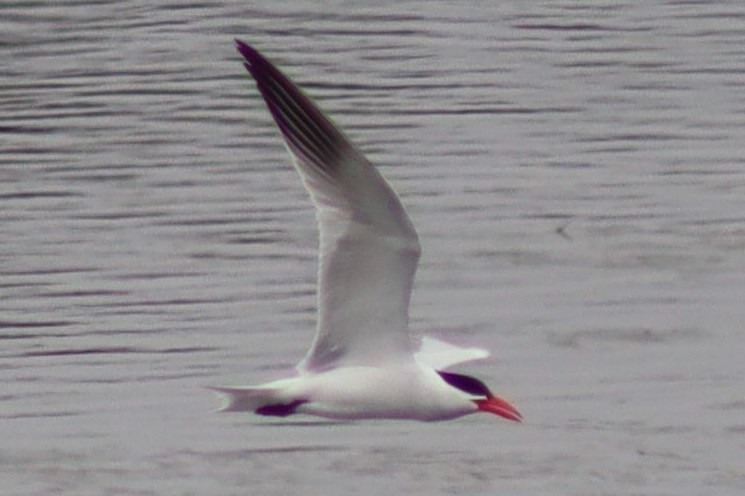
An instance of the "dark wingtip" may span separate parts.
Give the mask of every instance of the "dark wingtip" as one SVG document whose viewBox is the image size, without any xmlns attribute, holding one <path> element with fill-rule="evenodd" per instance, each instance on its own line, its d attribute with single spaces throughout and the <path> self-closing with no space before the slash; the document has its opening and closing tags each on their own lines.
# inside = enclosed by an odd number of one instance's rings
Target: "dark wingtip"
<svg viewBox="0 0 745 496">
<path fill-rule="evenodd" d="M 244 50 L 251 50 L 251 47 L 246 43 L 238 38 L 235 38 L 234 41 L 239 52 L 243 53 Z"/>
<path fill-rule="evenodd" d="M 241 51 L 245 49 L 250 49 L 250 46 L 246 43 L 238 38 L 235 38 L 234 41 L 236 45 L 238 50 Z"/>
<path fill-rule="evenodd" d="M 243 57 L 245 61 L 244 64 L 250 72 L 252 66 L 258 63 L 268 64 L 265 58 L 255 49 L 246 43 L 236 37 L 235 41 L 236 47 L 238 51 Z"/>
<path fill-rule="evenodd" d="M 298 156 L 311 162 L 319 170 L 325 173 L 330 173 L 330 169 L 344 150 L 352 148 L 340 131 L 290 79 L 255 49 L 239 39 L 235 39 L 237 49 L 244 59 L 244 66 L 256 81 L 257 86 L 282 134 L 294 153 Z"/>
</svg>

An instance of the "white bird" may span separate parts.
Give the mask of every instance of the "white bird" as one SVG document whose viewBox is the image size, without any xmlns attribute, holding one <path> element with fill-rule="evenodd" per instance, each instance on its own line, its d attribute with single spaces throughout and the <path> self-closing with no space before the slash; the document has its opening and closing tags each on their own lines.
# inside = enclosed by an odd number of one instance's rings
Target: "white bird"
<svg viewBox="0 0 745 496">
<path fill-rule="evenodd" d="M 451 419 L 480 411 L 491 413 L 518 422 L 523 418 L 514 406 L 495 395 L 479 379 L 443 370 L 458 363 L 485 358 L 489 352 L 478 348 L 462 348 L 428 337 L 418 338 L 409 334 L 408 312 L 411 289 L 420 254 L 418 236 L 397 195 L 367 159 L 291 80 L 254 49 L 240 40 L 235 40 L 246 68 L 253 77 L 293 156 L 295 166 L 315 205 L 320 234 L 317 331 L 311 349 L 298 367 L 296 376 L 255 386 L 211 388 L 226 396 L 227 401 L 222 411 L 249 411 L 260 415 L 283 416 L 302 413 L 333 419 L 391 418 L 430 421 Z"/>
</svg>

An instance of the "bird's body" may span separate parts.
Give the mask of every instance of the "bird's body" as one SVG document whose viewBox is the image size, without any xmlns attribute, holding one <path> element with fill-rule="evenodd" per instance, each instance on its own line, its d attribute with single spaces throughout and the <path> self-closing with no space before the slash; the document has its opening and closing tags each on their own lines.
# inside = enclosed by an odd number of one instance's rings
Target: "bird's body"
<svg viewBox="0 0 745 496">
<path fill-rule="evenodd" d="M 290 80 L 254 49 L 237 39 L 238 48 L 293 156 L 295 165 L 315 205 L 320 233 L 318 299 L 318 319 L 315 340 L 305 359 L 298 365 L 298 375 L 256 386 L 212 388 L 229 398 L 223 411 L 250 411 L 261 415 L 284 416 L 301 413 L 336 419 L 390 418 L 429 421 L 450 419 L 484 410 L 518 422 L 522 418 L 513 406 L 493 394 L 483 383 L 471 377 L 444 371 L 455 364 L 486 357 L 489 353 L 479 348 L 462 348 L 428 337 L 419 338 L 410 334 L 408 327 L 409 298 L 420 254 L 417 234 L 398 197 L 379 173 L 342 133 Z"/>
<path fill-rule="evenodd" d="M 298 411 L 324 417 L 340 419 L 383 418 L 413 419 L 422 421 L 445 420 L 454 418 L 477 410 L 474 404 L 468 401 L 468 396 L 462 392 L 451 387 L 443 387 L 443 382 L 439 375 L 430 367 L 422 366 L 414 360 L 407 363 L 393 363 L 375 367 L 363 366 L 334 369 L 314 376 L 318 381 L 311 397 L 314 401 L 300 406 Z"/>
<path fill-rule="evenodd" d="M 468 400 L 468 395 L 454 388 L 443 386 L 443 381 L 433 369 L 421 366 L 415 360 L 404 363 L 382 364 L 378 366 L 353 366 L 336 368 L 316 374 L 300 375 L 264 384 L 263 388 L 277 391 L 271 398 L 273 408 L 265 409 L 259 414 L 284 416 L 296 413 L 301 413 L 340 420 L 384 418 L 412 419 L 425 421 L 446 420 L 477 411 L 477 407 Z M 260 395 L 253 397 L 263 403 L 267 400 Z M 263 404 L 250 409 L 255 411 L 268 405 Z M 257 390 L 248 388 L 253 394 Z"/>
</svg>

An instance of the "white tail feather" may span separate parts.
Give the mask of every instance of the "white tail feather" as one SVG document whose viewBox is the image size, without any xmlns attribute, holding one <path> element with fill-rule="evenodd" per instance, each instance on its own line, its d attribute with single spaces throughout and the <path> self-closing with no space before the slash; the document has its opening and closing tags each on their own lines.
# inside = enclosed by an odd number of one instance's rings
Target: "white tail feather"
<svg viewBox="0 0 745 496">
<path fill-rule="evenodd" d="M 266 405 L 282 401 L 278 396 L 280 389 L 259 386 L 253 387 L 210 387 L 208 388 L 221 394 L 227 400 L 223 407 L 218 410 L 218 412 L 253 412 Z"/>
</svg>

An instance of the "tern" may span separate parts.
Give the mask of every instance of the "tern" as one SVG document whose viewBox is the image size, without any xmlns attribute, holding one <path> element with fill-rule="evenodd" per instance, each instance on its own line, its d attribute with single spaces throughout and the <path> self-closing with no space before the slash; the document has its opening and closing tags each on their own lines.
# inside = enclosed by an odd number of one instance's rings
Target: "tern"
<svg viewBox="0 0 745 496">
<path fill-rule="evenodd" d="M 478 412 L 486 412 L 519 422 L 523 417 L 509 402 L 495 395 L 479 379 L 445 370 L 457 364 L 484 358 L 490 354 L 481 348 L 463 348 L 429 337 L 419 337 L 409 332 L 408 315 L 411 289 L 420 254 L 418 235 L 397 195 L 374 167 L 329 118 L 285 75 L 256 50 L 242 41 L 236 40 L 237 47 L 292 155 L 294 164 L 314 204 L 320 233 L 317 301 L 318 311 L 315 339 L 307 355 L 297 367 L 297 375 L 254 386 L 212 387 L 226 399 L 222 412 L 252 412 L 260 415 L 284 417 L 294 414 L 307 414 L 337 420 L 372 419 L 410 419 L 424 421 L 447 420 Z"/>
</svg>

